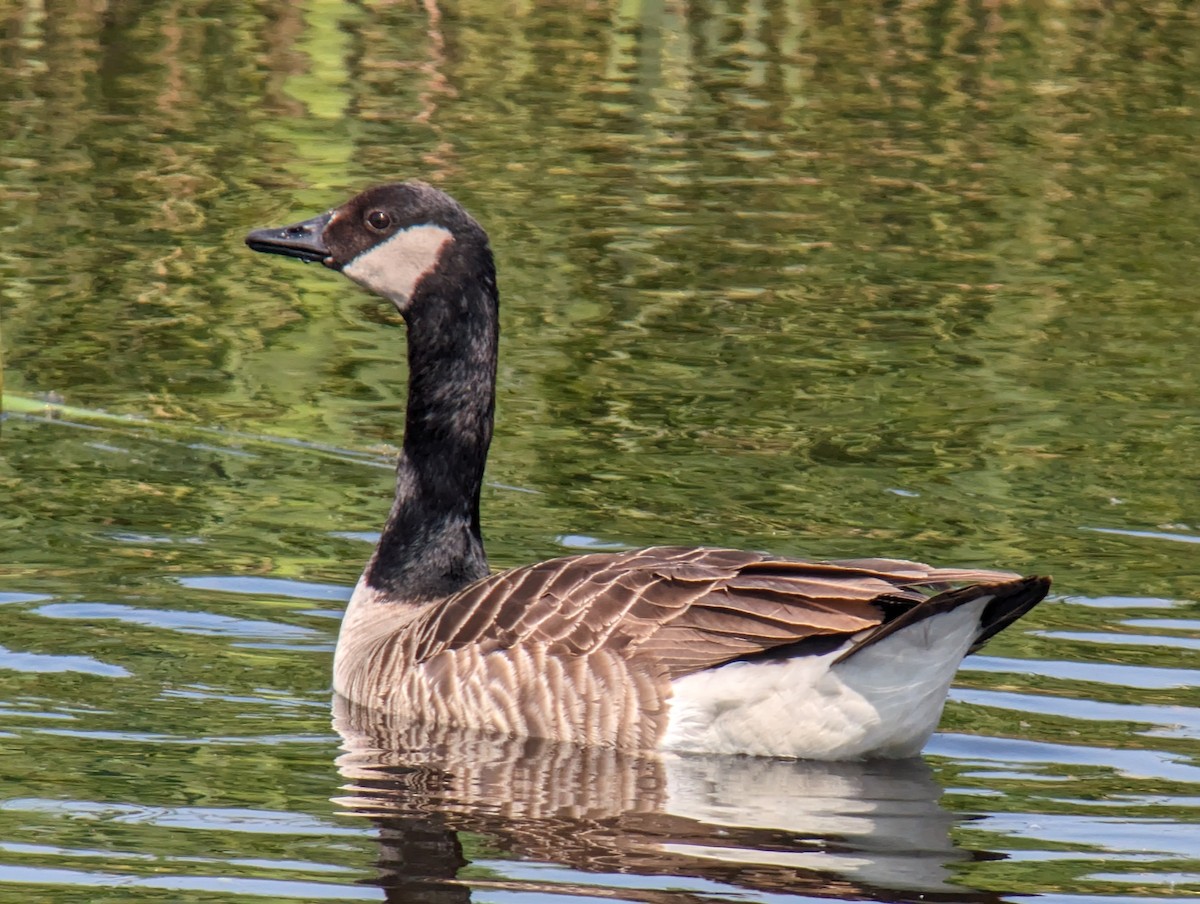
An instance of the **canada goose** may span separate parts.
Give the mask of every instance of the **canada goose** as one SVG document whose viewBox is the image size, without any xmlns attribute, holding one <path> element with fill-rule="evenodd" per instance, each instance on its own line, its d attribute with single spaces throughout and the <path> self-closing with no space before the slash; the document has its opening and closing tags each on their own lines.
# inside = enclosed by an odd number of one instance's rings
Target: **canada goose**
<svg viewBox="0 0 1200 904">
<path fill-rule="evenodd" d="M 478 500 L 492 431 L 498 331 L 498 291 L 487 233 L 453 198 L 419 181 L 372 187 L 327 213 L 291 226 L 256 230 L 245 238 L 251 249 L 322 263 L 392 302 L 406 321 L 410 377 L 405 430 L 392 509 L 345 612 L 335 653 L 334 690 L 359 705 L 415 721 L 595 745 L 827 759 L 916 756 L 939 722 L 950 682 L 962 659 L 1038 603 L 1048 591 L 1050 579 L 881 559 L 811 562 L 727 549 L 671 547 L 571 556 L 490 575 L 481 538 Z"/>
</svg>

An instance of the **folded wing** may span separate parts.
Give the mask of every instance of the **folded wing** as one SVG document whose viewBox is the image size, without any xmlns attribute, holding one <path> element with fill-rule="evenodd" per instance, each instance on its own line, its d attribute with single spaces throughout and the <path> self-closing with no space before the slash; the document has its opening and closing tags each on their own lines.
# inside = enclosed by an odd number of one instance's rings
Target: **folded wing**
<svg viewBox="0 0 1200 904">
<path fill-rule="evenodd" d="M 731 661 L 778 652 L 815 637 L 844 638 L 896 621 L 911 622 L 924 616 L 918 610 L 943 592 L 962 585 L 1011 583 L 1017 576 L 1006 572 L 935 568 L 905 560 L 867 559 L 827 562 L 809 562 L 725 549 L 660 547 L 625 553 L 583 555 L 553 560 L 486 577 L 423 616 L 408 632 L 412 660 L 419 663 L 440 653 L 473 646 L 483 652 L 535 644 L 553 655 L 586 656 L 599 651 L 651 664 L 655 673 L 672 679 Z M 995 630 L 1019 616 L 1008 617 Z"/>
</svg>

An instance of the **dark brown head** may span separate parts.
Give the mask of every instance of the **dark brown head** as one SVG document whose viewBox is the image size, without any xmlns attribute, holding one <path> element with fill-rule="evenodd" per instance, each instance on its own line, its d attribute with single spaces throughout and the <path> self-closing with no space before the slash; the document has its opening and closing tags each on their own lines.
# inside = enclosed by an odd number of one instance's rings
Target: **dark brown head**
<svg viewBox="0 0 1200 904">
<path fill-rule="evenodd" d="M 486 233 L 453 198 L 424 183 L 415 181 L 371 187 L 330 212 L 290 226 L 255 230 L 245 240 L 251 249 L 325 264 L 392 302 L 404 314 L 423 283 L 435 275 L 452 280 L 456 273 L 466 278 L 478 278 L 480 262 L 486 261 L 485 271 L 491 268 Z"/>
</svg>

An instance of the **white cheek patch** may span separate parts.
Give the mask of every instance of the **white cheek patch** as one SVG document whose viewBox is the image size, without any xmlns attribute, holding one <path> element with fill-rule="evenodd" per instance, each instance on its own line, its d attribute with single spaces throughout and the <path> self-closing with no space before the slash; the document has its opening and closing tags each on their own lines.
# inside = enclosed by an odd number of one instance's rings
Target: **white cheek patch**
<svg viewBox="0 0 1200 904">
<path fill-rule="evenodd" d="M 437 266 L 443 247 L 453 239 L 451 232 L 440 226 L 425 224 L 411 227 L 364 252 L 343 267 L 343 273 L 359 284 L 387 298 L 400 307 L 407 305 L 415 288 L 424 276 Z"/>
</svg>

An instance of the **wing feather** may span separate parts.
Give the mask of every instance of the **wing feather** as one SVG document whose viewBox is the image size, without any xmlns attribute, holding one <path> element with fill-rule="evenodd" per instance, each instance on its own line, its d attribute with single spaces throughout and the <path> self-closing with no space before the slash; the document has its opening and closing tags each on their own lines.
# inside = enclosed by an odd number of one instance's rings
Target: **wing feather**
<svg viewBox="0 0 1200 904">
<path fill-rule="evenodd" d="M 936 568 L 904 560 L 872 559 L 814 562 L 769 557 L 759 553 L 710 548 L 660 547 L 615 554 L 597 553 L 563 558 L 488 576 L 423 615 L 406 630 L 414 663 L 475 644 L 489 650 L 528 644 L 567 657 L 586 657 L 598 652 L 651 663 L 654 673 L 673 677 L 798 643 L 815 635 L 847 638 L 907 611 L 952 585 L 1011 581 L 1015 576 L 1005 572 Z"/>
</svg>

